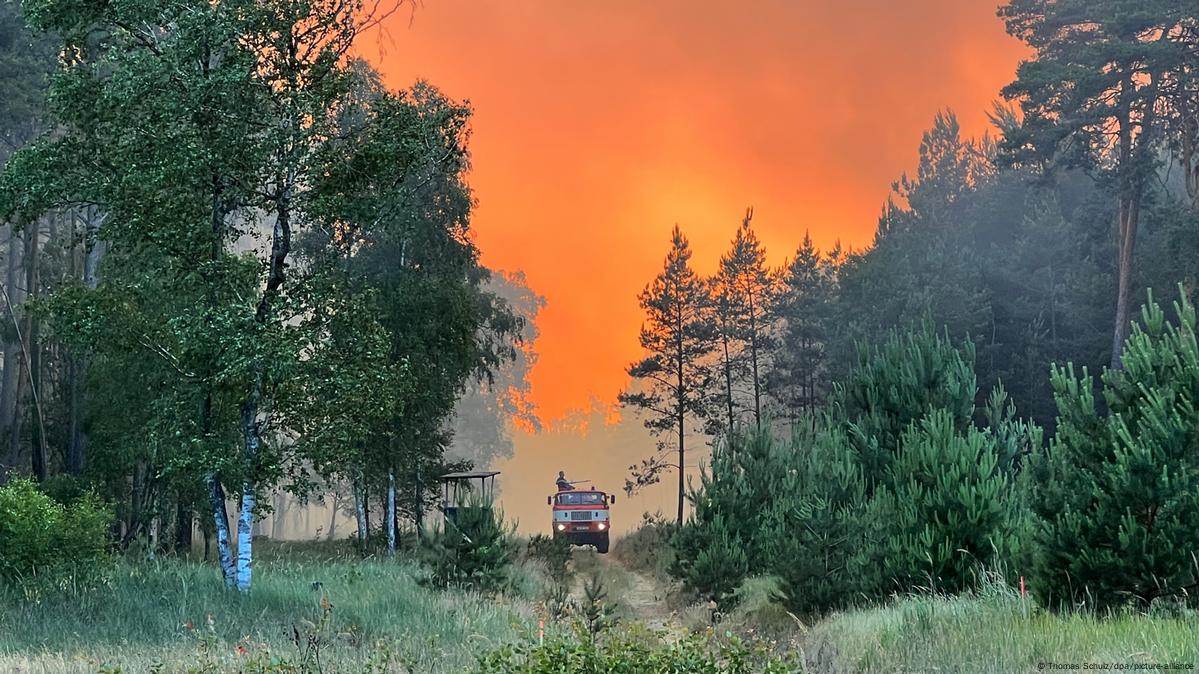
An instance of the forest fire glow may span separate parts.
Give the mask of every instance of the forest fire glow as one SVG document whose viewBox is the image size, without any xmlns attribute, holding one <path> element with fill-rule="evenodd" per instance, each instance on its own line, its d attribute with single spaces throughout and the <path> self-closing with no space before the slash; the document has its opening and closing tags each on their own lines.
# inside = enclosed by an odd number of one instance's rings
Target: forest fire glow
<svg viewBox="0 0 1199 674">
<path fill-rule="evenodd" d="M 237 0 L 169 2 L 0 1 L 0 381 L 0 671 L 417 671 L 435 674 L 637 672 L 1029 671 L 1034 668 L 1189 669 L 1199 660 L 1193 615 L 1199 607 L 1199 264 L 1199 4 L 1117 0 L 765 0 L 721 5 L 691 1 Z"/>
<path fill-rule="evenodd" d="M 710 272 L 749 203 L 756 207 L 755 223 L 776 265 L 792 253 L 807 230 L 821 247 L 868 245 L 889 184 L 913 165 L 918 138 L 940 108 L 954 108 L 969 135 L 986 129 L 986 111 L 1025 50 L 1004 33 L 993 3 L 940 0 L 929 2 L 769 3 L 705 7 L 679 1 L 591 4 L 542 0 L 514 5 L 437 0 L 394 15 L 359 49 L 396 87 L 427 78 L 452 97 L 469 99 L 474 108 L 471 182 L 479 203 L 473 222 L 486 265 L 501 269 L 521 269 L 548 304 L 539 316 L 538 362 L 532 373 L 532 396 L 543 419 L 556 421 L 596 396 L 607 404 L 626 383 L 624 367 L 637 357 L 640 316 L 634 298 L 659 267 L 672 225 L 679 222 L 692 240 L 697 268 Z"/>
</svg>

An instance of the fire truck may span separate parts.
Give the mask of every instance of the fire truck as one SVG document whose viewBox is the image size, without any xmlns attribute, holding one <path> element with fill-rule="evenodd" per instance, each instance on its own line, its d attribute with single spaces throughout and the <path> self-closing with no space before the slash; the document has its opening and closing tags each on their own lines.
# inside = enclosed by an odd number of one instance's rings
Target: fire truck
<svg viewBox="0 0 1199 674">
<path fill-rule="evenodd" d="M 575 545 L 595 547 L 598 553 L 605 554 L 609 551 L 609 537 L 610 529 L 609 506 L 615 502 L 615 496 L 593 489 L 579 489 L 573 488 L 564 489 L 552 496 L 547 497 L 547 504 L 552 506 L 552 520 L 553 534 L 555 538 L 565 538 Z"/>
</svg>

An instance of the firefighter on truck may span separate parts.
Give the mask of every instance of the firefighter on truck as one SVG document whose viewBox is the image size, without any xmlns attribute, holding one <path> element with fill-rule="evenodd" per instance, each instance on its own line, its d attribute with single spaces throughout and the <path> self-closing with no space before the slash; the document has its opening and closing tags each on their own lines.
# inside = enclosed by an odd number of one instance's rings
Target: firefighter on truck
<svg viewBox="0 0 1199 674">
<path fill-rule="evenodd" d="M 551 505 L 553 534 L 555 538 L 565 538 L 575 545 L 594 546 L 599 553 L 605 554 L 609 551 L 610 529 L 609 506 L 616 501 L 614 496 L 592 488 L 584 489 L 575 486 L 589 481 L 568 481 L 561 470 L 556 481 L 557 493 L 547 498 L 547 504 Z"/>
</svg>

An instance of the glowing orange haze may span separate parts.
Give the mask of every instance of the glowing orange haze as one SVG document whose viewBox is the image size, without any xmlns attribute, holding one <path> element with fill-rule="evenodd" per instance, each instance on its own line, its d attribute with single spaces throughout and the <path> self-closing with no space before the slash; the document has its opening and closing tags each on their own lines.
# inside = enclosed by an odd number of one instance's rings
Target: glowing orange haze
<svg viewBox="0 0 1199 674">
<path fill-rule="evenodd" d="M 791 254 L 807 228 L 820 246 L 868 244 L 890 182 L 913 165 L 921 133 L 941 107 L 954 108 L 969 133 L 981 133 L 986 123 L 984 112 L 1013 73 L 1023 49 L 1004 33 L 992 0 L 827 0 L 706 3 L 678 0 L 520 0 L 516 2 L 426 0 L 412 11 L 406 6 L 386 22 L 383 38 L 365 41 L 363 51 L 397 88 L 422 77 L 475 107 L 472 183 L 479 201 L 474 223 L 486 265 L 525 272 L 533 288 L 549 300 L 540 320 L 539 361 L 532 375 L 534 397 L 546 419 L 586 405 L 592 395 L 609 402 L 625 383 L 623 367 L 638 356 L 637 333 L 642 319 L 635 296 L 660 267 L 672 225 L 679 222 L 693 243 L 697 267 L 709 270 L 723 251 L 747 205 L 755 205 L 755 223 L 775 262 Z"/>
<path fill-rule="evenodd" d="M 540 318 L 539 361 L 532 373 L 533 397 L 545 419 L 554 420 L 597 399 L 610 404 L 626 382 L 624 367 L 641 353 L 636 339 L 642 318 L 635 296 L 661 268 L 671 228 L 677 221 L 691 239 L 698 269 L 711 271 L 748 205 L 755 206 L 755 224 L 775 263 L 784 261 L 809 229 L 820 247 L 868 245 L 891 181 L 914 166 L 920 135 L 940 108 L 952 107 L 971 136 L 986 129 L 986 112 L 1025 51 L 1003 31 L 994 0 L 766 0 L 732 3 L 700 3 L 693 0 L 520 0 L 513 2 L 426 0 L 413 11 L 406 8 L 385 23 L 382 38 L 364 43 L 361 52 L 381 69 L 391 86 L 404 87 L 421 77 L 474 106 L 472 184 L 479 202 L 474 222 L 485 265 L 526 272 L 531 286 L 549 301 Z M 536 465 L 547 487 L 559 466 L 542 463 L 562 440 L 519 436 L 516 463 Z M 594 465 L 615 490 L 630 458 L 648 454 L 643 432 L 639 447 Z M 539 491 L 519 510 L 543 518 L 544 500 Z M 604 452 L 582 437 L 575 450 Z M 670 510 L 669 488 L 655 501 Z"/>
</svg>

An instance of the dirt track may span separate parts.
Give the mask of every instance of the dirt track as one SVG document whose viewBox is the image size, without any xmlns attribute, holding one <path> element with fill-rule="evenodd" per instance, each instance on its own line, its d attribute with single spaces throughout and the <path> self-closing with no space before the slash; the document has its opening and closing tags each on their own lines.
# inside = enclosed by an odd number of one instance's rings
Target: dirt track
<svg viewBox="0 0 1199 674">
<path fill-rule="evenodd" d="M 676 636 L 686 632 L 677 614 L 667 606 L 667 589 L 662 587 L 652 578 L 624 567 L 613 554 L 601 555 L 590 549 L 576 549 L 572 555 L 572 564 L 576 573 L 571 594 L 578 600 L 583 599 L 583 586 L 592 575 L 599 575 L 608 591 L 610 600 L 614 602 L 622 618 L 639 622 L 655 630 L 661 630 Z"/>
</svg>

